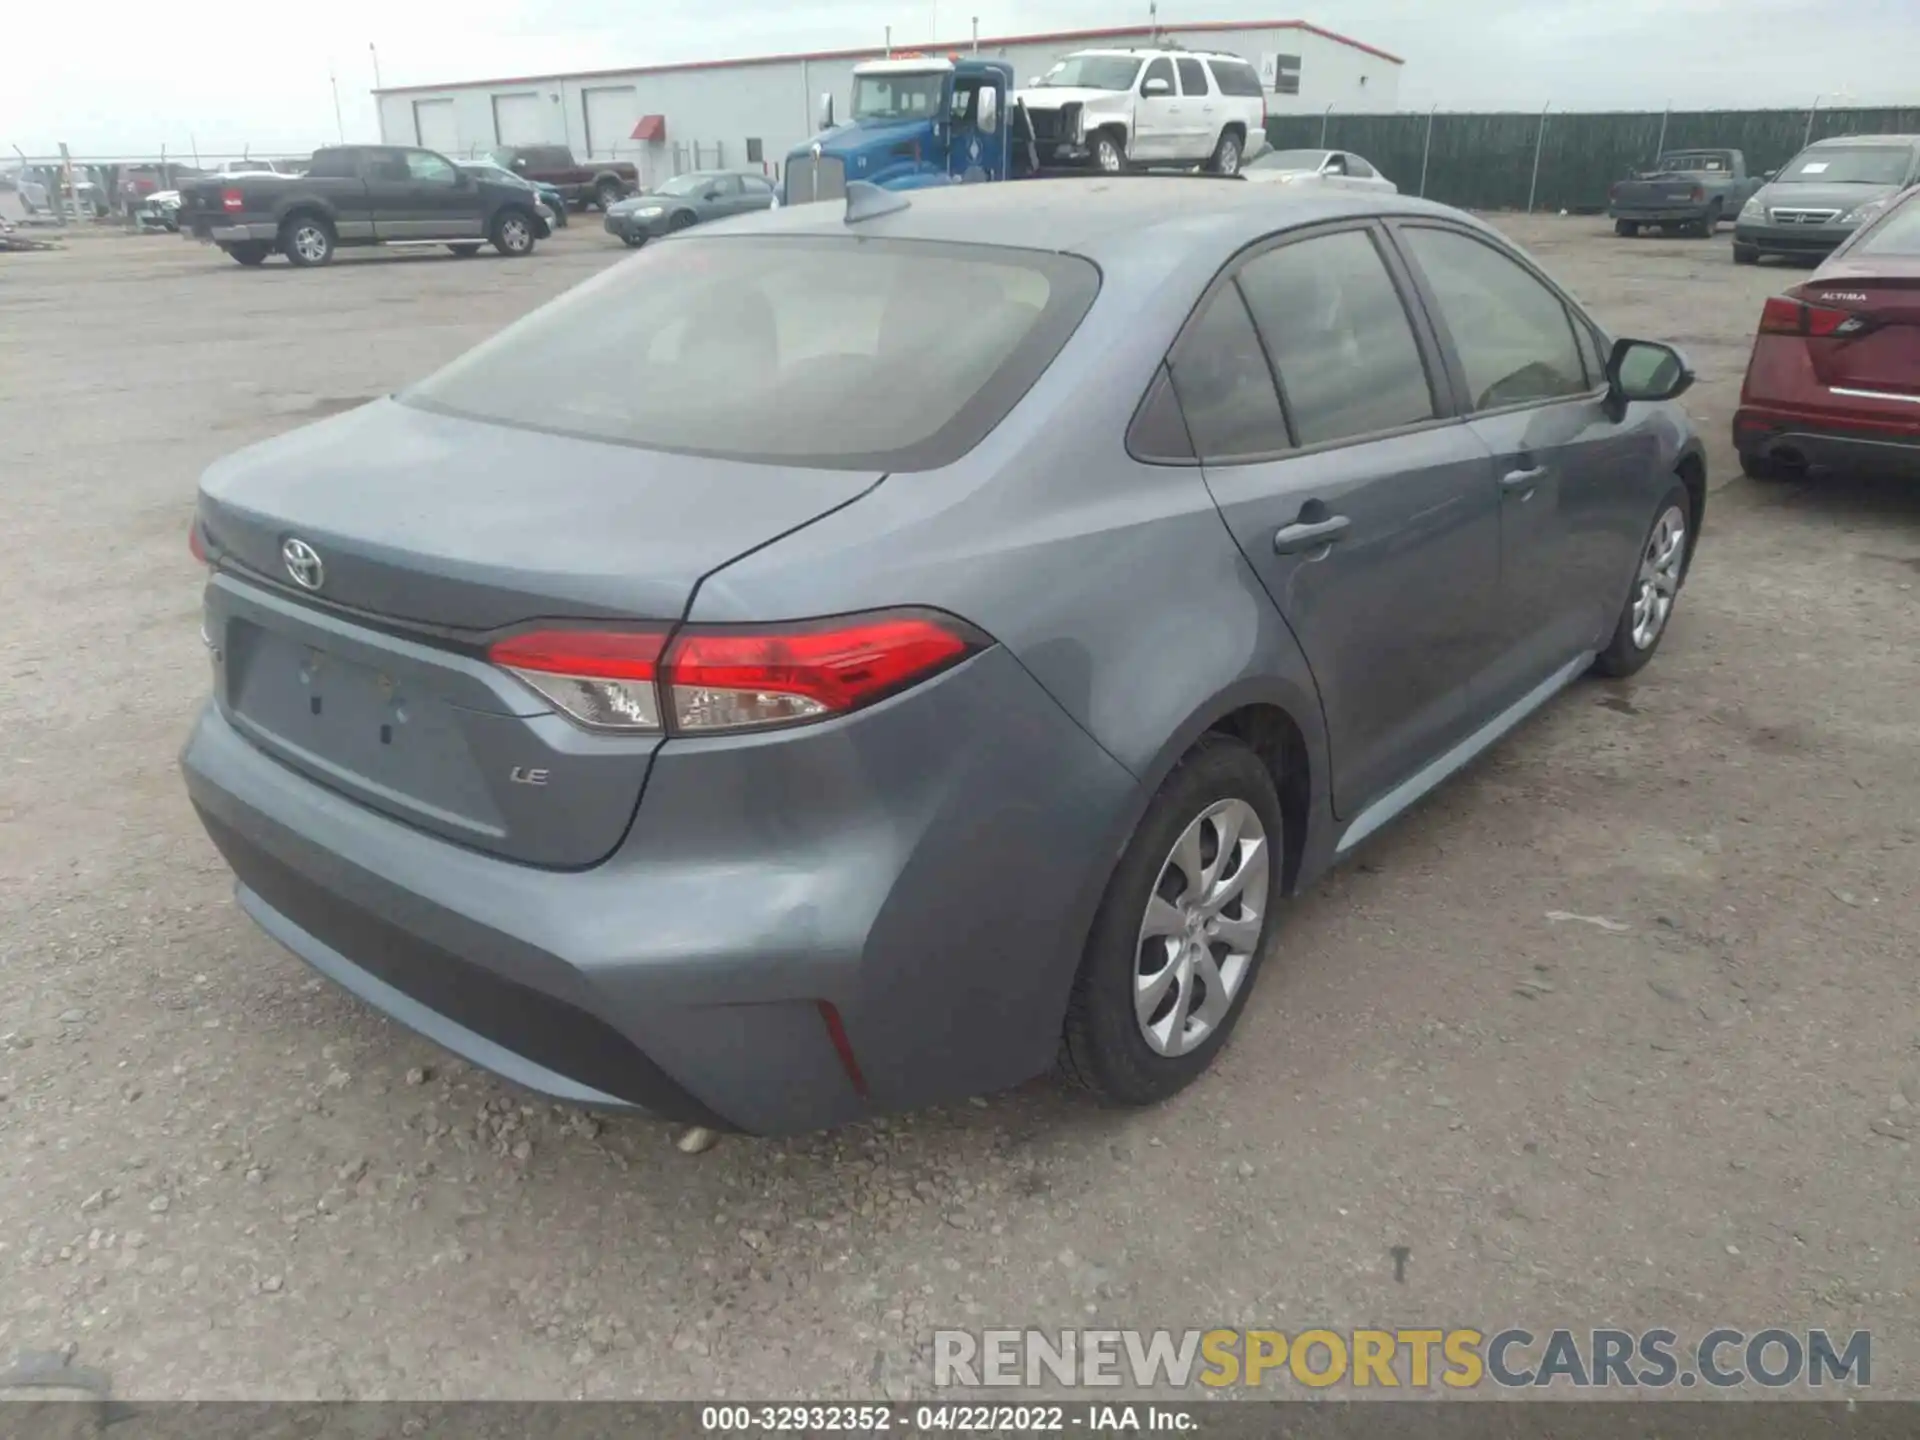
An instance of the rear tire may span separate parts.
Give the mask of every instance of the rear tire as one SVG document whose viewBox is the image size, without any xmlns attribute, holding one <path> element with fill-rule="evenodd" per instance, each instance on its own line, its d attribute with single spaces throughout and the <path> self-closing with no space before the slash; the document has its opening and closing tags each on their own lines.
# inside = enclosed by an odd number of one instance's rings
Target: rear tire
<svg viewBox="0 0 1920 1440">
<path fill-rule="evenodd" d="M 603 213 L 624 198 L 624 189 L 616 181 L 604 180 L 595 188 L 595 203 Z"/>
<path fill-rule="evenodd" d="M 289 218 L 282 228 L 281 248 L 291 263 L 304 268 L 327 265 L 334 258 L 336 239 L 332 227 L 325 219 L 317 215 L 301 214 Z"/>
<path fill-rule="evenodd" d="M 1736 242 L 1732 248 L 1733 261 L 1737 265 L 1756 265 L 1760 258 L 1761 252 L 1755 247 Z"/>
<path fill-rule="evenodd" d="M 520 209 L 505 209 L 495 217 L 490 236 L 491 243 L 500 254 L 511 257 L 525 256 L 533 252 L 536 241 L 536 229 L 534 216 Z"/>
<path fill-rule="evenodd" d="M 224 252 L 237 262 L 250 268 L 261 266 L 272 252 L 272 248 L 265 242 L 250 241 L 227 244 L 220 247 Z"/>
<path fill-rule="evenodd" d="M 1697 233 L 1703 238 L 1711 238 L 1715 236 L 1722 219 L 1722 211 L 1720 205 L 1716 202 L 1710 208 L 1708 213 L 1701 222 Z"/>
<path fill-rule="evenodd" d="M 624 233 L 621 237 L 627 247 L 638 249 L 645 245 L 647 237 Z"/>
<path fill-rule="evenodd" d="M 1223 131 L 1206 167 L 1210 173 L 1229 176 L 1237 175 L 1240 170 L 1244 143 L 1237 131 L 1229 129 Z"/>
<path fill-rule="evenodd" d="M 692 227 L 696 222 L 696 217 L 690 213 L 681 212 L 670 217 L 667 228 L 670 233 L 676 233 Z"/>
<path fill-rule="evenodd" d="M 1666 632 L 1689 566 L 1692 540 L 1691 505 L 1683 486 L 1675 484 L 1656 510 L 1655 518 L 1641 549 L 1634 579 L 1610 643 L 1595 659 L 1592 670 L 1605 677 L 1622 678 L 1636 673 L 1651 660 Z"/>
<path fill-rule="evenodd" d="M 1639 223 L 1625 220 L 1616 220 L 1614 229 L 1617 236 L 1626 237 L 1637 237 L 1640 228 Z"/>
<path fill-rule="evenodd" d="M 1117 174 L 1125 172 L 1128 167 L 1124 141 L 1113 131 L 1100 131 L 1090 138 L 1089 147 L 1094 168 L 1102 173 Z"/>
<path fill-rule="evenodd" d="M 1211 1066 L 1243 1010 L 1274 930 L 1284 848 L 1283 816 L 1271 774 L 1254 751 L 1236 740 L 1209 734 L 1185 757 L 1160 787 L 1114 871 L 1089 935 L 1064 1022 L 1061 1067 L 1067 1078 L 1117 1104 L 1140 1107 L 1167 1099 Z M 1189 925 L 1190 897 L 1200 899 L 1199 918 Z M 1228 853 L 1221 845 L 1230 832 L 1238 841 Z M 1228 897 L 1209 908 L 1207 894 Z"/>
<path fill-rule="evenodd" d="M 471 258 L 479 253 L 482 246 L 478 243 L 463 243 L 450 245 L 447 247 L 452 254 L 460 258 Z"/>
</svg>

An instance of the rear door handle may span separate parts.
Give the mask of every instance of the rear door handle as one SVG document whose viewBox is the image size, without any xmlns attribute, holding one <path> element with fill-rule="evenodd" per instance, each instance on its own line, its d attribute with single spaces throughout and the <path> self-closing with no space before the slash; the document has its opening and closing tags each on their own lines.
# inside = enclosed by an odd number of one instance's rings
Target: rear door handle
<svg viewBox="0 0 1920 1440">
<path fill-rule="evenodd" d="M 1350 524 L 1348 517 L 1337 515 L 1319 521 L 1294 523 L 1279 529 L 1272 540 L 1275 554 L 1292 554 L 1335 542 L 1343 536 Z"/>
<path fill-rule="evenodd" d="M 1513 491 L 1529 489 L 1547 476 L 1547 466 L 1537 466 L 1532 468 L 1520 469 L 1509 472 L 1503 476 L 1501 482 L 1503 489 Z"/>
</svg>

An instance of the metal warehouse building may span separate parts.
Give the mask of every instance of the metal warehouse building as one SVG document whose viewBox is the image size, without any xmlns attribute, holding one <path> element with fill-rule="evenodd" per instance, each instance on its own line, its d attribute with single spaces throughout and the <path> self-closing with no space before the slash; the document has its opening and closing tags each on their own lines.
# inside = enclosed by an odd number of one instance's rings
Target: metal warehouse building
<svg viewBox="0 0 1920 1440">
<path fill-rule="evenodd" d="M 878 47 L 377 90 L 381 136 L 387 143 L 416 144 L 461 157 L 507 144 L 566 144 L 580 157 L 635 162 L 645 185 L 694 168 L 776 167 L 786 154 L 813 135 L 819 95 L 830 92 L 845 114 L 854 64 L 886 55 Z M 971 51 L 1012 61 L 1021 83 L 1044 73 L 1058 57 L 1079 48 L 1150 48 L 1158 37 L 1184 48 L 1237 54 L 1260 68 L 1272 113 L 1336 111 L 1390 112 L 1397 108 L 1399 57 L 1301 21 L 1197 23 L 1180 27 L 1133 27 L 896 46 L 900 50 L 941 54 Z"/>
</svg>

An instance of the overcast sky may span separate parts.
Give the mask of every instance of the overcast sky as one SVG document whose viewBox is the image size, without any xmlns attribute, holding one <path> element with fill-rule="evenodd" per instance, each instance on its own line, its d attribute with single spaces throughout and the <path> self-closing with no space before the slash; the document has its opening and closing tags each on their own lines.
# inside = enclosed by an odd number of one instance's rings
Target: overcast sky
<svg viewBox="0 0 1920 1440">
<path fill-rule="evenodd" d="M 337 138 L 330 72 L 336 78 L 347 139 L 375 139 L 372 43 L 387 85 L 877 44 L 890 23 L 901 43 L 963 39 L 976 12 L 985 36 L 1146 22 L 1146 0 L 946 0 L 945 4 L 839 0 L 331 0 L 292 11 L 251 0 L 107 0 L 76 13 L 48 0 L 17 0 L 0 31 L 0 146 L 48 155 L 64 140 L 77 154 L 172 153 L 302 152 Z M 1637 109 L 1808 106 L 1817 90 L 1845 90 L 1821 103 L 1920 105 L 1920 0 L 1342 0 L 1293 8 L 1288 0 L 1163 0 L 1160 21 L 1302 18 L 1403 56 L 1400 102 L 1405 109 Z"/>
</svg>

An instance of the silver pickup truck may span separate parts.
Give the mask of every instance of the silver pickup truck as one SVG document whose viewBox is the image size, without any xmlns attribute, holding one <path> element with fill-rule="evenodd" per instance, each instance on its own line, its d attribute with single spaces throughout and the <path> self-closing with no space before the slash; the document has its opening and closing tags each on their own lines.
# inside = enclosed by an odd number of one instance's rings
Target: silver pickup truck
<svg viewBox="0 0 1920 1440">
<path fill-rule="evenodd" d="M 1731 149 L 1696 149 L 1664 153 L 1654 166 L 1610 187 L 1608 213 L 1615 221 L 1616 234 L 1632 237 L 1644 226 L 1710 237 L 1723 220 L 1733 220 L 1764 181 L 1749 175 L 1743 151 Z"/>
</svg>

